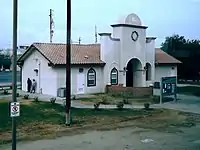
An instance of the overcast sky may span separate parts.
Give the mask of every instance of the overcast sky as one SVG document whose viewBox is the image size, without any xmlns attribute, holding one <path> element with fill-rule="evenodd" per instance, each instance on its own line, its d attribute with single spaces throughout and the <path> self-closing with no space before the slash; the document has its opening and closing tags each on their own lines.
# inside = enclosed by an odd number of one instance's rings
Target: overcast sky
<svg viewBox="0 0 200 150">
<path fill-rule="evenodd" d="M 94 35 L 95 25 L 96 23 L 98 32 L 112 32 L 110 25 L 116 23 L 119 17 L 126 14 L 135 13 L 139 16 L 142 21 L 142 24 L 148 26 L 147 32 L 147 36 L 154 36 L 158 38 L 155 46 L 159 46 L 166 36 L 170 36 L 174 33 L 180 34 L 193 39 L 200 38 L 200 0 L 83 0 L 72 0 L 72 40 L 77 42 L 80 35 L 83 43 L 94 43 Z M 49 42 L 49 9 L 54 9 L 55 33 L 52 41 L 61 43 L 65 42 L 66 36 L 66 0 L 19 0 L 19 18 L 18 25 L 19 29 L 18 40 L 18 45 L 28 45 L 34 42 Z M 12 45 L 12 0 L 1 0 L 0 16 L 1 20 L 0 48 L 10 48 Z"/>
</svg>

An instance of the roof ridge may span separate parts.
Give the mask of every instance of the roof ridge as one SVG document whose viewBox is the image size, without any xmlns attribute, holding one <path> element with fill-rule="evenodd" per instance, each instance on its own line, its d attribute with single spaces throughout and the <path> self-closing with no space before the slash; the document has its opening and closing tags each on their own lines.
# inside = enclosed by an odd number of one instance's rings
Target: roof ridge
<svg viewBox="0 0 200 150">
<path fill-rule="evenodd" d="M 41 42 L 34 42 L 33 45 L 36 44 L 41 44 L 54 45 L 66 45 L 66 43 L 55 43 Z M 72 45 L 76 45 L 85 46 L 89 46 L 92 45 L 90 46 L 96 45 L 100 45 L 100 43 L 96 43 L 86 44 L 73 44 L 72 42 Z"/>
<path fill-rule="evenodd" d="M 67 45 L 64 43 L 56 43 L 44 42 L 35 42 L 32 44 L 43 44 L 56 45 Z"/>
</svg>

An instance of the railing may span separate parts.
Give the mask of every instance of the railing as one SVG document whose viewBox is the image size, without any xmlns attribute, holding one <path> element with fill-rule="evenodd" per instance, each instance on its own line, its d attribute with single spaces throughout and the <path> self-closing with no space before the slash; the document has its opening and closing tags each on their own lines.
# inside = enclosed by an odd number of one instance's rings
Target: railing
<svg viewBox="0 0 200 150">
<path fill-rule="evenodd" d="M 12 89 L 12 83 L 0 83 L 0 91 L 5 90 L 7 90 Z M 17 83 L 17 88 L 20 89 L 21 88 L 21 84 L 19 83 Z"/>
</svg>

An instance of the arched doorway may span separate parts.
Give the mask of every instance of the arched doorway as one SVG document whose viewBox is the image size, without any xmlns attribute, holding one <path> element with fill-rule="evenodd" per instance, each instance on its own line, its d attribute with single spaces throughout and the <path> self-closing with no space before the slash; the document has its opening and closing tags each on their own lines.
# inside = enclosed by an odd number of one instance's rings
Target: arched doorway
<svg viewBox="0 0 200 150">
<path fill-rule="evenodd" d="M 139 59 L 135 58 L 131 59 L 127 64 L 126 81 L 126 86 L 129 87 L 140 87 L 142 83 L 142 65 Z"/>
<path fill-rule="evenodd" d="M 151 64 L 150 63 L 146 63 L 146 81 L 151 81 L 152 79 L 150 78 L 152 78 L 151 76 L 152 72 L 151 71 L 152 67 L 151 69 Z"/>
</svg>

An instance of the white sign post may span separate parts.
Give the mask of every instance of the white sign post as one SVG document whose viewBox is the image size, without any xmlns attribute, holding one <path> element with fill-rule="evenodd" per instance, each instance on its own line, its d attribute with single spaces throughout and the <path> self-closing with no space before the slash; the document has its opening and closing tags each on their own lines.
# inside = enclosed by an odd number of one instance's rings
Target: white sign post
<svg viewBox="0 0 200 150">
<path fill-rule="evenodd" d="M 18 102 L 11 102 L 10 105 L 10 117 L 16 117 L 20 116 L 20 103 Z"/>
</svg>

